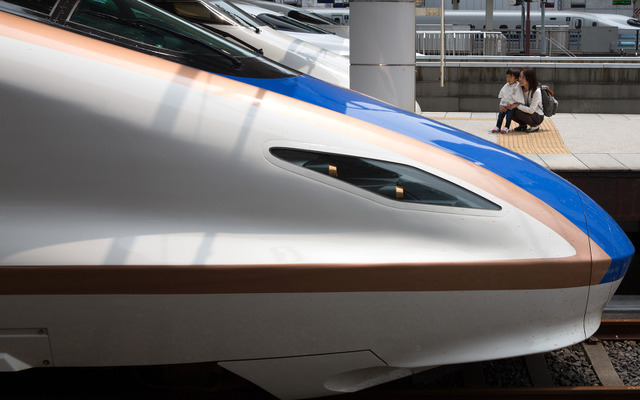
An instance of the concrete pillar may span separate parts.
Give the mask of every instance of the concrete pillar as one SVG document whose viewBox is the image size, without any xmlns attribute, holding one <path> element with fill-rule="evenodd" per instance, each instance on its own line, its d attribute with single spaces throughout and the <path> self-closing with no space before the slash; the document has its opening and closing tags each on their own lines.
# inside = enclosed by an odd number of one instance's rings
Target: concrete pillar
<svg viewBox="0 0 640 400">
<path fill-rule="evenodd" d="M 634 3 L 633 18 L 638 19 L 640 19 L 640 0 L 635 0 Z M 640 48 L 640 32 L 636 30 L 636 44 L 635 48 L 637 52 Z"/>
<path fill-rule="evenodd" d="M 529 56 L 530 54 L 531 27 L 530 20 L 530 6 L 531 2 L 526 2 L 526 12 L 525 33 L 525 56 Z"/>
<path fill-rule="evenodd" d="M 350 0 L 350 84 L 351 88 L 397 106 L 408 111 L 414 111 L 415 107 L 415 0 Z"/>
<path fill-rule="evenodd" d="M 493 18 L 494 0 L 486 0 L 486 4 L 485 23 L 485 30 L 488 31 L 492 31 L 493 29 Z"/>
<path fill-rule="evenodd" d="M 540 54 L 542 57 L 546 56 L 546 42 L 547 40 L 546 35 L 545 12 L 546 9 L 545 0 L 541 0 L 540 2 L 541 12 L 541 31 Z"/>
</svg>

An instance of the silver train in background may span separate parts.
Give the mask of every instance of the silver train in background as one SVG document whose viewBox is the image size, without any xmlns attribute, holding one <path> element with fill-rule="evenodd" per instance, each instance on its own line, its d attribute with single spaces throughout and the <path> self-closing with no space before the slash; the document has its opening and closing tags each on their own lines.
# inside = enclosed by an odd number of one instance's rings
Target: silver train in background
<svg viewBox="0 0 640 400">
<path fill-rule="evenodd" d="M 599 55 L 616 54 L 638 50 L 638 45 L 640 26 L 640 21 L 627 16 L 612 14 L 600 14 L 566 11 L 546 11 L 545 16 L 545 24 L 547 31 L 547 37 L 577 54 L 584 53 Z M 523 15 L 521 11 L 493 11 L 493 31 L 502 31 L 510 42 L 520 42 L 521 33 L 526 24 L 523 20 Z M 452 29 L 469 28 L 473 30 L 485 30 L 486 15 L 484 11 L 467 11 L 447 10 L 445 14 L 445 24 Z M 440 16 L 416 16 L 416 24 L 419 30 L 439 28 Z M 536 36 L 541 35 L 541 12 L 530 12 L 530 23 L 533 43 L 540 39 Z"/>
</svg>

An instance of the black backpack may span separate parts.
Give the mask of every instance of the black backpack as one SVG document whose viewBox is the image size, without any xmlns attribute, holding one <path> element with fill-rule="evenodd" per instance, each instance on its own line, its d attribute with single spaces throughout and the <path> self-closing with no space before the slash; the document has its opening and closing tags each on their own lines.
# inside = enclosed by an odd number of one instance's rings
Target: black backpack
<svg viewBox="0 0 640 400">
<path fill-rule="evenodd" d="M 548 86 L 544 85 L 540 85 L 542 96 L 542 100 L 543 112 L 546 117 L 550 117 L 554 115 L 557 111 L 558 107 L 558 101 L 554 97 L 554 93 Z"/>
</svg>

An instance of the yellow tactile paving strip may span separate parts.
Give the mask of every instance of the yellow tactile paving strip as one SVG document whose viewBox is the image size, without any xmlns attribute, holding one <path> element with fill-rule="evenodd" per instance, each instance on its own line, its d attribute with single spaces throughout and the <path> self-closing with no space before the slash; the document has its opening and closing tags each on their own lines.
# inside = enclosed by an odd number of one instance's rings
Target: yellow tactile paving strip
<svg viewBox="0 0 640 400">
<path fill-rule="evenodd" d="M 571 154 L 565 146 L 559 133 L 555 125 L 551 119 L 545 118 L 538 132 L 531 133 L 512 131 L 518 125 L 512 121 L 509 134 L 498 134 L 497 144 L 520 154 Z M 460 118 L 440 118 L 440 120 L 455 119 Z M 491 120 L 486 118 L 478 118 L 478 120 Z"/>
<path fill-rule="evenodd" d="M 511 130 L 508 134 L 498 134 L 498 144 L 520 154 L 566 154 L 570 153 L 566 148 L 559 133 L 552 120 L 545 118 L 540 127 L 540 131 L 531 133 L 519 132 Z M 510 129 L 514 128 L 518 125 L 512 122 Z"/>
</svg>

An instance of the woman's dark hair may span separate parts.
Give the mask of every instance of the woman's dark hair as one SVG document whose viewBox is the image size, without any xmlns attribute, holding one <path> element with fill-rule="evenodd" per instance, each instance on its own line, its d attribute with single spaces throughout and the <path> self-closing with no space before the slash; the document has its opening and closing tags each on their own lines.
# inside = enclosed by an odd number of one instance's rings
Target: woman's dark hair
<svg viewBox="0 0 640 400">
<path fill-rule="evenodd" d="M 534 69 L 529 67 L 522 69 L 522 75 L 523 73 L 525 79 L 528 83 L 529 85 L 529 89 L 535 91 L 538 87 L 539 86 L 537 76 Z"/>
<path fill-rule="evenodd" d="M 520 70 L 516 68 L 510 68 L 506 70 L 506 75 L 509 75 L 515 77 L 516 79 L 519 78 L 520 72 Z"/>
</svg>

